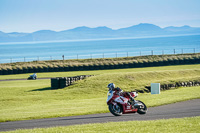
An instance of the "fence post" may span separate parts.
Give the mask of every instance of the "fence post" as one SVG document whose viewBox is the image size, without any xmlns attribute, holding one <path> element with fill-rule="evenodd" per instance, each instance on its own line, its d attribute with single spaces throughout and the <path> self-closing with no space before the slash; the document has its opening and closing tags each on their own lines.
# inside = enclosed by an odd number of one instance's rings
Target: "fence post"
<svg viewBox="0 0 200 133">
<path fill-rule="evenodd" d="M 194 49 L 194 55 L 195 53 L 195 47 Z"/>
<path fill-rule="evenodd" d="M 151 55 L 153 55 L 153 49 L 151 52 Z"/>
<path fill-rule="evenodd" d="M 64 55 L 62 55 L 63 60 L 64 62 Z"/>
</svg>

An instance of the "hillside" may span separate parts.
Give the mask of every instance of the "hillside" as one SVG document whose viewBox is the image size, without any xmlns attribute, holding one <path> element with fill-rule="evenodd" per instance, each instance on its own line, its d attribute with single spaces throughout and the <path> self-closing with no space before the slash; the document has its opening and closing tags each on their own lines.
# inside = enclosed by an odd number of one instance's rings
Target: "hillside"
<svg viewBox="0 0 200 133">
<path fill-rule="evenodd" d="M 57 31 L 47 30 L 42 30 L 31 33 L 20 33 L 16 32 L 10 33 L 5 33 L 1 31 L 0 32 L 0 42 L 22 42 L 43 41 L 50 41 L 67 40 L 88 39 L 112 38 L 131 37 L 135 37 L 156 36 L 175 35 L 196 34 L 200 34 L 200 28 L 193 27 L 187 26 L 177 27 L 171 26 L 163 28 L 160 28 L 160 27 L 153 24 L 143 23 L 139 24 L 128 27 L 115 30 L 112 29 L 105 26 L 93 28 L 82 26 L 84 27 L 77 27 L 73 29 L 66 30 L 55 32 Z"/>
<path fill-rule="evenodd" d="M 61 89 L 51 89 L 51 84 L 50 79 L 30 80 L 2 81 L 0 81 L 0 89 L 1 93 L 0 102 L 0 112 L 1 116 L 0 118 L 0 122 L 21 120 L 45 118 L 68 116 L 77 115 L 93 114 L 98 113 L 104 113 L 109 112 L 108 108 L 106 104 L 107 91 L 108 91 L 107 85 L 112 82 L 125 91 L 138 90 L 143 90 L 146 85 L 150 85 L 150 83 L 169 83 L 177 81 L 189 81 L 200 80 L 200 68 L 198 63 L 194 65 L 182 65 L 172 66 L 154 67 L 138 68 L 124 69 L 108 70 L 88 71 L 66 72 L 37 73 L 39 78 L 44 77 L 63 77 L 79 75 L 96 75 L 85 79 L 75 82 L 71 86 Z M 199 86 L 193 87 L 184 87 L 172 90 L 162 91 L 160 95 L 152 95 L 149 93 L 140 93 L 137 99 L 143 101 L 149 107 L 172 103 L 186 100 L 191 99 L 200 98 L 200 90 Z M 0 79 L 6 79 L 17 78 L 19 77 L 23 79 L 27 78 L 30 74 L 19 74 L 17 75 L 0 75 Z"/>
</svg>

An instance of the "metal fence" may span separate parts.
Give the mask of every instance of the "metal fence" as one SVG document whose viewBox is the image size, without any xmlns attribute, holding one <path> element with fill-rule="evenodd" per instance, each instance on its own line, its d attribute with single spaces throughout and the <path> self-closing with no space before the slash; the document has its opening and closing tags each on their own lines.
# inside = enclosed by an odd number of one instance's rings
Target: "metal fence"
<svg viewBox="0 0 200 133">
<path fill-rule="evenodd" d="M 157 50 L 150 50 L 131 52 L 122 52 L 108 53 L 104 53 L 98 54 L 100 53 L 94 54 L 81 54 L 69 55 L 65 54 L 57 56 L 50 56 L 42 57 L 38 56 L 34 57 L 26 57 L 16 58 L 12 57 L 8 59 L 0 59 L 0 63 L 7 63 L 22 62 L 39 61 L 56 60 L 61 60 L 78 59 L 86 59 L 103 58 L 111 58 L 128 57 L 137 56 L 154 55 L 160 55 L 173 54 L 177 54 L 196 53 L 200 53 L 200 48 L 183 48 L 181 49 L 175 49 Z"/>
</svg>

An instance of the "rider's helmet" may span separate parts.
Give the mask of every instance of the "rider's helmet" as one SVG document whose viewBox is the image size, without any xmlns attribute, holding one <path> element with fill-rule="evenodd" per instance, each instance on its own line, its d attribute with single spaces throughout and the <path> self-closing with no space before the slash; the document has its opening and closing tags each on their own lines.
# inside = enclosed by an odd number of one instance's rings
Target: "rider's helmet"
<svg viewBox="0 0 200 133">
<path fill-rule="evenodd" d="M 109 83 L 107 87 L 110 89 L 108 90 L 113 90 L 115 88 L 115 84 L 113 83 Z"/>
</svg>

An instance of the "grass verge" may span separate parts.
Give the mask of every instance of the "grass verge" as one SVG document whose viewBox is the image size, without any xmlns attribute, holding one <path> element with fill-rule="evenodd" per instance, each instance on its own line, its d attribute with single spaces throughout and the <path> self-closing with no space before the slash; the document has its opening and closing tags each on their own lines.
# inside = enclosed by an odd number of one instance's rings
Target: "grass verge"
<svg viewBox="0 0 200 133">
<path fill-rule="evenodd" d="M 31 129 L 23 130 L 19 130 L 7 132 L 8 133 L 14 133 L 12 132 L 19 133 L 28 133 L 26 132 L 32 133 L 36 133 L 40 132 L 45 133 L 66 132 L 75 133 L 114 133 L 112 132 L 123 133 L 150 133 L 198 133 L 200 130 L 200 117 L 192 117 L 190 118 L 181 118 L 162 120 L 140 121 L 117 122 L 102 123 L 92 124 L 80 125 L 60 127 L 45 128 Z"/>
<path fill-rule="evenodd" d="M 146 68 L 128 69 L 114 70 L 92 71 L 76 72 L 54 73 L 39 73 L 38 76 L 49 76 L 56 77 L 62 75 L 69 76 L 87 74 L 95 74 L 96 76 L 88 78 L 84 80 L 76 82 L 75 84 L 69 87 L 62 89 L 55 90 L 51 90 L 50 85 L 50 80 L 42 80 L 30 81 L 26 80 L 22 81 L 8 81 L 0 82 L 0 95 L 1 93 L 0 102 L 0 122 L 33 119 L 44 118 L 57 117 L 89 114 L 102 113 L 109 112 L 106 103 L 107 83 L 113 82 L 124 90 L 129 91 L 132 89 L 138 88 L 143 89 L 144 85 L 148 85 L 152 82 L 172 82 L 178 80 L 187 80 L 200 78 L 200 65 L 184 65 L 182 66 L 154 67 Z M 200 98 L 200 87 L 189 87 L 185 88 L 181 88 L 173 90 L 166 91 L 162 91 L 160 95 L 152 95 L 147 93 L 143 94 L 139 94 L 138 99 L 144 101 L 147 105 L 149 107 L 172 103 L 191 99 Z M 8 78 L 13 75 L 7 75 L 6 77 Z M 19 75 L 14 75 L 15 77 Z"/>
</svg>

